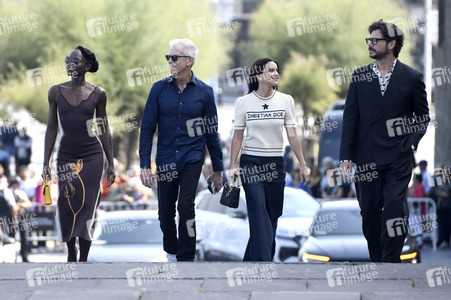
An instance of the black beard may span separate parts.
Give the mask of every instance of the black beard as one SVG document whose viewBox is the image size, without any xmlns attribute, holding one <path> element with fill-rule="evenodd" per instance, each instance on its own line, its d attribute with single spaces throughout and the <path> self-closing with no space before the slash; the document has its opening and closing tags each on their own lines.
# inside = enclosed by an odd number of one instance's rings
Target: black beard
<svg viewBox="0 0 451 300">
<path fill-rule="evenodd" d="M 389 53 L 388 48 L 387 50 L 386 48 L 384 52 L 378 52 L 375 50 L 372 51 L 376 53 L 372 55 L 370 53 L 369 57 L 373 59 L 378 60 L 385 58 L 388 54 Z"/>
</svg>

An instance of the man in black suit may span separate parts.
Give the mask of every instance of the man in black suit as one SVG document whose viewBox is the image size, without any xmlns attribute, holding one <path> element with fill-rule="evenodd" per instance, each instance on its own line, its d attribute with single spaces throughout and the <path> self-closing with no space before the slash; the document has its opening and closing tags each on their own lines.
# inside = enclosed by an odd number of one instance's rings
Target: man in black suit
<svg viewBox="0 0 451 300">
<path fill-rule="evenodd" d="M 371 262 L 400 262 L 400 256 L 408 228 L 408 210 L 406 194 L 414 165 L 414 154 L 420 140 L 426 131 L 429 120 L 429 112 L 423 76 L 420 72 L 400 62 L 397 58 L 403 45 L 403 33 L 396 25 L 379 20 L 369 26 L 370 37 L 366 39 L 369 55 L 375 62 L 354 71 L 347 95 L 344 112 L 340 152 L 340 167 L 344 178 L 350 181 L 351 175 L 356 182 L 357 196 L 361 210 L 363 232 L 368 244 Z M 351 173 L 355 162 L 355 176 Z"/>
</svg>

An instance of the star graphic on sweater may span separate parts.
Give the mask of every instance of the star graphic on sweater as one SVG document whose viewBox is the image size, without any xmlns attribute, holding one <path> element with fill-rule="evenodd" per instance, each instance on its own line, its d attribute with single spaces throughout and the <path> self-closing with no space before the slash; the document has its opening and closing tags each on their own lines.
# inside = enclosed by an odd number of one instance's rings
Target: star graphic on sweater
<svg viewBox="0 0 451 300">
<path fill-rule="evenodd" d="M 268 105 L 267 104 L 263 104 L 265 105 L 262 105 L 263 109 L 268 109 Z"/>
</svg>

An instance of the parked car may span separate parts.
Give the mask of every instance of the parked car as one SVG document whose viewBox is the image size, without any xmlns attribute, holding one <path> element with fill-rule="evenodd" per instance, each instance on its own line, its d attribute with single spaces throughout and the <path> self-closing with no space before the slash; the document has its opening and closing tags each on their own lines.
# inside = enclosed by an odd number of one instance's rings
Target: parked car
<svg viewBox="0 0 451 300">
<path fill-rule="evenodd" d="M 359 262 L 369 262 L 369 255 L 366 240 L 362 231 L 362 222 L 360 214 L 360 208 L 356 199 L 326 201 L 322 202 L 320 208 L 315 216 L 310 229 L 310 234 L 302 246 L 299 252 L 299 257 L 302 262 L 342 262 L 346 261 Z M 414 236 L 408 234 L 403 248 L 401 258 L 402 262 L 406 262 L 419 263 L 421 260 L 420 249 Z"/>
<path fill-rule="evenodd" d="M 201 191 L 196 198 L 196 228 L 197 236 L 199 241 L 197 247 L 199 260 L 218 261 L 239 261 L 243 259 L 244 254 L 249 237 L 249 225 L 244 190 L 241 189 L 239 206 L 236 210 L 220 204 L 221 191 L 214 196 L 208 191 Z M 303 190 L 287 187 L 285 189 L 283 214 L 278 221 L 278 227 L 276 233 L 276 249 L 274 261 L 278 261 L 293 262 L 298 261 L 297 256 L 300 245 L 298 237 L 308 231 L 314 215 L 319 207 L 319 203 L 307 193 Z"/>
<path fill-rule="evenodd" d="M 161 230 L 159 224 L 157 211 L 153 210 L 128 210 L 126 211 L 103 212 L 99 211 L 99 216 L 96 218 L 94 231 L 93 240 L 88 258 L 88 262 L 140 262 L 167 261 L 162 243 L 163 239 Z"/>
</svg>

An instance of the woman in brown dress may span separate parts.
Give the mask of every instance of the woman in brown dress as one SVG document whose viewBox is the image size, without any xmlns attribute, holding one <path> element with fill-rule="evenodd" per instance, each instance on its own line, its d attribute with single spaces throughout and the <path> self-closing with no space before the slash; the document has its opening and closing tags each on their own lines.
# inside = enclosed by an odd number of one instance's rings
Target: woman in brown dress
<svg viewBox="0 0 451 300">
<path fill-rule="evenodd" d="M 51 178 L 49 163 L 56 139 L 59 125 L 61 137 L 57 154 L 57 174 L 59 193 L 57 205 L 57 221 L 61 241 L 66 242 L 68 249 L 68 262 L 77 261 L 76 237 L 79 238 L 80 255 L 79 262 L 87 261 L 88 254 L 91 244 L 91 229 L 94 219 L 94 215 L 100 196 L 101 181 L 104 167 L 104 156 L 108 162 L 107 176 L 110 186 L 115 180 L 111 138 L 106 113 L 107 96 L 103 89 L 85 81 L 85 72 L 96 72 L 99 65 L 93 52 L 79 45 L 65 59 L 67 71 L 71 77 L 70 81 L 50 87 L 48 98 L 49 105 L 48 124 L 45 136 L 44 163 L 43 177 Z M 98 124 L 99 134 L 95 134 L 93 123 Z"/>
</svg>

